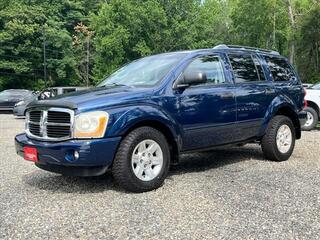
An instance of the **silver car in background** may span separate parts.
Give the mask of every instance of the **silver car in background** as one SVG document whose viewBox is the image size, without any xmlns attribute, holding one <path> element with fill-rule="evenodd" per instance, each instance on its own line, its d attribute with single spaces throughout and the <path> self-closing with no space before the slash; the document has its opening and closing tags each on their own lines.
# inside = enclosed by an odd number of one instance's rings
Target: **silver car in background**
<svg viewBox="0 0 320 240">
<path fill-rule="evenodd" d="M 13 114 L 16 116 L 25 116 L 26 109 L 28 104 L 36 100 L 40 100 L 49 99 L 49 98 L 68 93 L 81 90 L 86 89 L 86 87 L 51 87 L 53 88 L 48 88 L 43 90 L 43 91 L 38 92 L 34 92 L 31 96 L 27 97 L 15 104 L 14 108 L 13 109 Z"/>
<path fill-rule="evenodd" d="M 32 91 L 27 90 L 23 89 L 9 89 L 1 92 L 0 93 L 0 111 L 12 111 L 16 103 L 26 98 L 32 97 L 33 95 Z"/>
</svg>

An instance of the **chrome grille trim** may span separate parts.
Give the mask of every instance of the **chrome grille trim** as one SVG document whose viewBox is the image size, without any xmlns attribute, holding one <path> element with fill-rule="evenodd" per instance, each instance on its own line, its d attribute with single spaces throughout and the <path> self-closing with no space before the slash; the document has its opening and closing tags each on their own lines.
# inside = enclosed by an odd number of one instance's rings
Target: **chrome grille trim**
<svg viewBox="0 0 320 240">
<path fill-rule="evenodd" d="M 74 118 L 75 114 L 73 110 L 68 109 L 64 108 L 58 108 L 52 107 L 50 108 L 34 108 L 27 111 L 26 116 L 26 120 L 25 131 L 28 137 L 32 139 L 40 140 L 45 141 L 63 141 L 68 140 L 73 138 Z M 68 113 L 70 117 L 70 123 L 48 122 L 48 112 L 57 112 Z M 48 131 L 47 127 L 49 126 L 54 126 L 69 127 L 69 132 L 68 136 L 62 137 L 49 137 L 48 135 Z M 39 125 L 40 132 L 39 136 L 35 135 L 31 132 L 29 128 L 30 124 L 37 125 Z M 33 112 L 40 112 L 40 120 L 39 122 L 31 121 L 30 118 L 30 113 Z"/>
</svg>

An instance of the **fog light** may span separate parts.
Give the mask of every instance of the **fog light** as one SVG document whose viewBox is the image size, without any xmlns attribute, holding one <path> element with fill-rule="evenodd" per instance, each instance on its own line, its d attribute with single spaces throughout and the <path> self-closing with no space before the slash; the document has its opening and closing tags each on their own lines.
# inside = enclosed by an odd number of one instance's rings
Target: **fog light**
<svg viewBox="0 0 320 240">
<path fill-rule="evenodd" d="M 77 160 L 79 159 L 79 152 L 78 151 L 74 151 L 74 159 Z"/>
</svg>

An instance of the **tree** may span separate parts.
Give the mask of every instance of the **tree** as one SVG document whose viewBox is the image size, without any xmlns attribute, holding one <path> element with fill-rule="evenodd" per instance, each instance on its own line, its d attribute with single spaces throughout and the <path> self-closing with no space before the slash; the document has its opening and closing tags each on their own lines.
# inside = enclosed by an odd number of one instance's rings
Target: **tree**
<svg viewBox="0 0 320 240">
<path fill-rule="evenodd" d="M 77 79 L 76 68 L 77 64 L 72 47 L 72 36 L 76 23 L 86 19 L 89 14 L 84 2 L 64 0 L 60 1 L 19 0 L 17 1 L 10 1 L 4 6 L 0 7 L 0 53 L 1 57 L 0 66 L 2 88 L 15 88 L 19 87 L 32 88 L 43 88 L 45 84 L 44 79 L 44 64 L 46 65 L 48 78 L 48 85 L 71 85 L 79 81 Z M 44 54 L 43 45 L 46 46 L 46 60 L 44 63 Z M 96 6 L 98 2 L 89 6 Z"/>
<path fill-rule="evenodd" d="M 93 31 L 92 31 L 86 26 L 81 22 L 75 26 L 75 34 L 73 37 L 73 44 L 77 61 L 77 73 L 82 83 L 84 82 L 87 87 L 90 85 L 90 80 L 92 77 L 90 73 L 91 65 L 91 61 L 90 61 L 92 53 L 91 52 L 91 39 L 94 33 Z"/>
<path fill-rule="evenodd" d="M 91 17 L 91 29 L 95 30 L 94 43 L 96 52 L 95 57 L 94 75 L 96 80 L 100 79 L 104 76 L 125 63 L 144 56 L 169 51 L 199 48 L 212 47 L 218 43 L 223 42 L 227 33 L 227 16 L 224 10 L 224 3 L 217 0 L 198 1 L 190 0 L 157 0 L 149 0 L 145 1 L 137 0 L 125 1 L 117 0 L 113 0 L 103 4 L 99 12 Z"/>
<path fill-rule="evenodd" d="M 287 40 L 285 36 L 285 33 L 287 29 L 287 19 L 283 18 L 284 4 L 281 2 L 274 0 L 261 0 L 257 1 L 253 0 L 237 0 L 235 3 L 231 13 L 231 17 L 233 24 L 230 32 L 233 36 L 233 42 L 238 44 L 266 48 L 273 48 L 282 51 L 284 50 L 284 44 Z"/>
<path fill-rule="evenodd" d="M 167 23 L 167 18 L 164 11 L 156 0 L 138 1 L 129 1 L 113 0 L 108 3 L 104 3 L 98 13 L 92 16 L 91 21 L 91 27 L 95 32 L 94 44 L 96 51 L 95 58 L 94 75 L 96 80 L 101 78 L 123 64 L 134 59 L 162 51 L 165 44 L 163 37 L 169 34 L 162 29 L 166 29 Z"/>
<path fill-rule="evenodd" d="M 135 59 L 153 54 L 170 51 L 201 48 L 210 48 L 220 43 L 237 44 L 273 49 L 277 50 L 294 62 L 305 81 L 316 81 L 319 77 L 319 51 L 317 40 L 318 28 L 317 21 L 317 12 L 320 4 L 318 0 L 177 0 L 76 0 L 0 0 L 0 89 L 16 87 L 35 89 L 44 88 L 46 78 L 49 85 L 78 85 L 93 84 L 120 66 Z M 43 77 L 46 67 L 47 77 Z"/>
<path fill-rule="evenodd" d="M 298 65 L 304 79 L 311 82 L 315 82 L 320 81 L 320 30 L 319 32 L 320 26 L 320 6 L 316 6 L 316 8 L 312 9 L 304 19 L 301 24 L 301 30 L 299 40 L 299 56 Z"/>
<path fill-rule="evenodd" d="M 286 3 L 288 8 L 288 13 L 290 21 L 291 30 L 292 36 L 290 39 L 289 44 L 289 61 L 290 63 L 294 63 L 295 51 L 295 41 L 296 25 L 296 21 L 295 17 L 293 4 L 292 0 L 285 0 Z"/>
</svg>

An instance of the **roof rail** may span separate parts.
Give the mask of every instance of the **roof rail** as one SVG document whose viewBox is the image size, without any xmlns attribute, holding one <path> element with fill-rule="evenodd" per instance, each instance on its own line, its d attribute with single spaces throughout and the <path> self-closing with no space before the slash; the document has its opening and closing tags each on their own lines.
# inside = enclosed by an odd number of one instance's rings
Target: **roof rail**
<svg viewBox="0 0 320 240">
<path fill-rule="evenodd" d="M 245 46 L 235 45 L 229 45 L 221 44 L 216 46 L 212 49 L 230 49 L 247 50 L 259 52 L 267 53 L 275 55 L 280 55 L 280 53 L 278 51 L 270 50 L 259 48 Z"/>
</svg>

